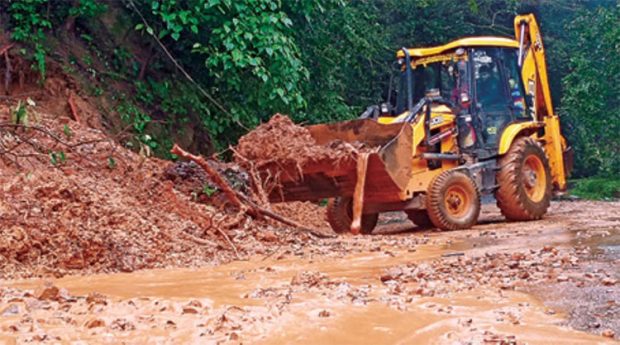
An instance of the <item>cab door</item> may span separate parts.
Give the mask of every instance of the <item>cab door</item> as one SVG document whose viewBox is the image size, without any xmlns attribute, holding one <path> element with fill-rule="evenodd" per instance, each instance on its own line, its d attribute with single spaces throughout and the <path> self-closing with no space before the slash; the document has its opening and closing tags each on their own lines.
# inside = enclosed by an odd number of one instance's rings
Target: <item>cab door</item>
<svg viewBox="0 0 620 345">
<path fill-rule="evenodd" d="M 487 150 L 490 154 L 496 152 L 501 134 L 506 127 L 517 118 L 517 112 L 515 108 L 510 83 L 509 71 L 506 67 L 506 61 L 511 55 L 501 48 L 473 48 L 471 52 L 473 73 L 473 82 L 474 100 L 473 109 L 475 126 L 478 134 L 478 148 Z M 520 79 L 516 82 L 521 85 Z"/>
</svg>

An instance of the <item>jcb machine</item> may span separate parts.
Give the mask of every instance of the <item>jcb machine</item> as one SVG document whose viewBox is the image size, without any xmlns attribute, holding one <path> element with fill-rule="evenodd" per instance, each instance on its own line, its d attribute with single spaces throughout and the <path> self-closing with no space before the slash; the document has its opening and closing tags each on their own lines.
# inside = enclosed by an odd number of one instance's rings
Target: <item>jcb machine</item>
<svg viewBox="0 0 620 345">
<path fill-rule="evenodd" d="M 390 90 L 386 103 L 368 108 L 359 120 L 307 127 L 319 145 L 336 141 L 361 142 L 377 150 L 348 159 L 333 161 L 316 161 L 302 167 L 286 168 L 275 164 L 270 169 L 280 169 L 281 187 L 270 194 L 271 201 L 282 201 L 330 199 L 327 210 L 328 221 L 336 232 L 372 233 L 380 212 L 403 210 L 415 224 L 424 227 L 434 226 L 445 230 L 469 228 L 476 223 L 480 211 L 481 195 L 493 194 L 502 213 L 507 219 L 520 221 L 539 219 L 547 212 L 553 192 L 566 190 L 566 173 L 570 168 L 570 149 L 561 134 L 558 116 L 554 113 L 548 80 L 543 43 L 535 17 L 531 14 L 518 16 L 514 20 L 515 38 L 489 37 L 468 37 L 438 47 L 407 49 L 397 51 L 397 86 Z"/>
</svg>

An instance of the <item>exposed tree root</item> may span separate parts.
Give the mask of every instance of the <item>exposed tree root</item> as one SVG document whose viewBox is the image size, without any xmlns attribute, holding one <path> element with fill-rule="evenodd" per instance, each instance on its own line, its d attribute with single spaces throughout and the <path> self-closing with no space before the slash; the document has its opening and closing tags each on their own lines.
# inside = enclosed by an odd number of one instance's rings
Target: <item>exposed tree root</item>
<svg viewBox="0 0 620 345">
<path fill-rule="evenodd" d="M 232 203 L 239 207 L 240 211 L 251 216 L 256 216 L 261 215 L 275 220 L 286 225 L 293 227 L 297 231 L 305 232 L 317 237 L 324 238 L 334 237 L 334 235 L 324 233 L 304 226 L 294 221 L 265 208 L 260 206 L 246 196 L 234 190 L 224 178 L 213 168 L 212 168 L 204 158 L 188 153 L 175 144 L 170 152 L 180 157 L 194 161 L 199 166 L 204 169 L 207 174 L 211 177 L 213 181 L 222 191 Z"/>
</svg>

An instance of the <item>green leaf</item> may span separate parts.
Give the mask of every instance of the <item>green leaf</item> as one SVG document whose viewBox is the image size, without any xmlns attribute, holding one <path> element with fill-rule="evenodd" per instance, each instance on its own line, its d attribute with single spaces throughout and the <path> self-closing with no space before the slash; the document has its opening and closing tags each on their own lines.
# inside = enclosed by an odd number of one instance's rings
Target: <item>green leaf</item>
<svg viewBox="0 0 620 345">
<path fill-rule="evenodd" d="M 107 161 L 108 167 L 109 169 L 113 169 L 115 168 L 117 164 L 113 156 L 109 156 Z"/>
</svg>

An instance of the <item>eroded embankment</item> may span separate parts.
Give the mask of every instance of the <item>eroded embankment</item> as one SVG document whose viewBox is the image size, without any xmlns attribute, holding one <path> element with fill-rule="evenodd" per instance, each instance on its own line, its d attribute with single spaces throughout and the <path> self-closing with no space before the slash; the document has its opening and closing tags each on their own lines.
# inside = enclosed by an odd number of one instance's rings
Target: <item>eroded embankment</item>
<svg viewBox="0 0 620 345">
<path fill-rule="evenodd" d="M 16 105 L 8 101 L 0 109 L 0 133 L 3 151 L 0 155 L 0 277 L 37 276 L 122 271 L 126 272 L 149 268 L 174 267 L 192 267 L 238 259 L 267 252 L 286 243 L 302 243 L 315 241 L 310 236 L 303 234 L 290 235 L 291 229 L 274 222 L 237 213 L 197 166 L 186 163 L 174 163 L 144 156 L 127 149 L 98 129 L 94 129 L 68 118 L 47 113 L 47 106 L 29 105 L 27 109 L 31 122 L 26 126 L 13 126 L 10 121 Z M 314 228 L 327 228 L 319 206 L 307 202 L 279 207 L 289 216 Z M 242 193 L 252 194 L 247 175 L 238 165 L 211 161 L 216 170 L 225 177 L 231 185 Z"/>
</svg>

